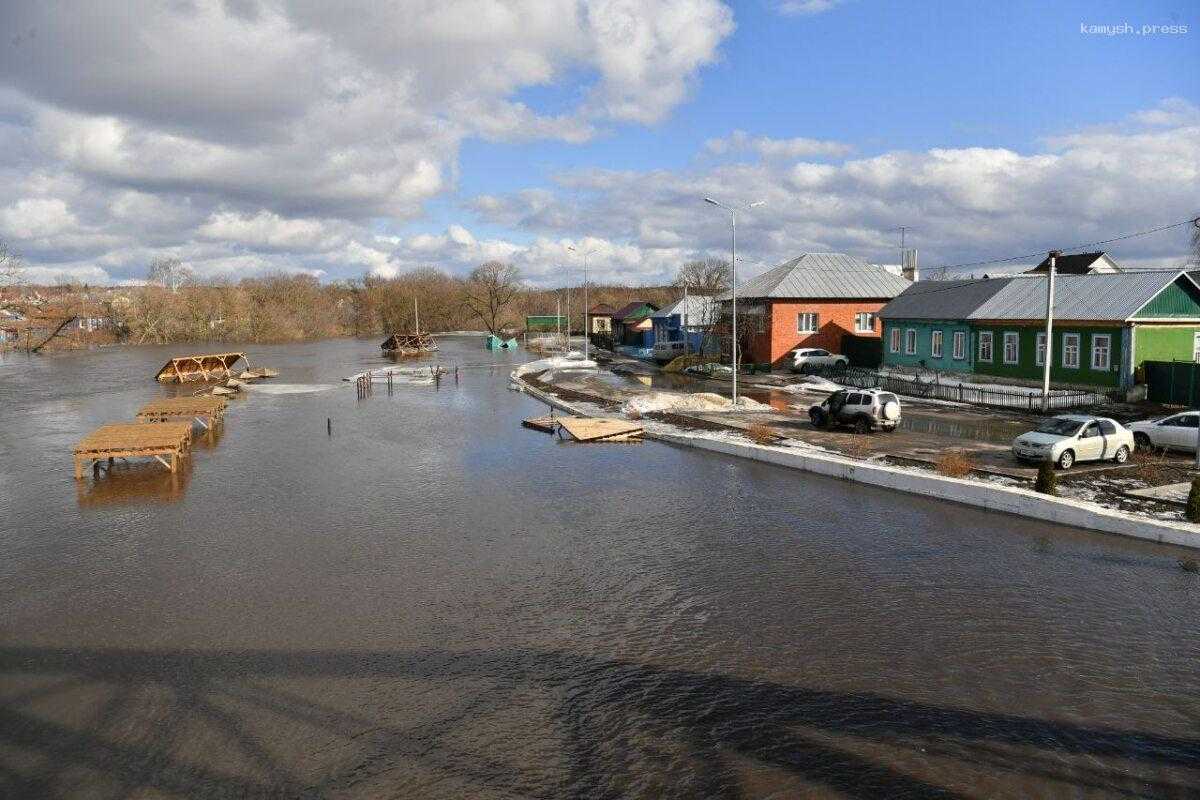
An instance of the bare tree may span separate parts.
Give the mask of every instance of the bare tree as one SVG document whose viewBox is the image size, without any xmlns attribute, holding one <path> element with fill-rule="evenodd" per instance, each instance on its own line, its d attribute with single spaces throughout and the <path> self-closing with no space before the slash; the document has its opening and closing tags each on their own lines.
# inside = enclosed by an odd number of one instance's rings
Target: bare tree
<svg viewBox="0 0 1200 800">
<path fill-rule="evenodd" d="M 470 273 L 463 287 L 462 294 L 463 302 L 470 312 L 482 322 L 490 333 L 495 335 L 501 327 L 506 310 L 519 293 L 521 288 L 518 272 L 515 267 L 495 261 L 490 261 L 478 267 Z"/>
<path fill-rule="evenodd" d="M 191 268 L 183 264 L 179 258 L 160 256 L 152 260 L 148 274 L 148 282 L 169 289 L 174 293 L 193 278 L 193 272 Z"/>
<path fill-rule="evenodd" d="M 23 274 L 23 263 L 21 259 L 15 252 L 11 251 L 4 241 L 0 239 L 0 286 L 12 285 L 20 282 Z"/>
<path fill-rule="evenodd" d="M 729 290 L 731 283 L 731 273 L 728 262 L 720 259 L 706 259 L 689 262 L 680 267 L 675 280 L 675 285 L 691 294 L 713 296 Z"/>
</svg>

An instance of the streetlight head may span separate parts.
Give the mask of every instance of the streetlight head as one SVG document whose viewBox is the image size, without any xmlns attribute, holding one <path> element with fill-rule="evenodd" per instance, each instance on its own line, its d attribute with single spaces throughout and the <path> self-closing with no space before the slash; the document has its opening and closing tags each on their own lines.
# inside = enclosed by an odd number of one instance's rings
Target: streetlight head
<svg viewBox="0 0 1200 800">
<path fill-rule="evenodd" d="M 719 206 L 720 204 L 716 201 L 713 199 L 708 197 L 704 197 L 704 202 L 714 205 Z"/>
<path fill-rule="evenodd" d="M 766 200 L 760 200 L 749 204 L 749 208 L 754 208 L 762 206 L 766 204 Z"/>
<path fill-rule="evenodd" d="M 567 249 L 574 252 L 576 249 L 573 245 L 569 245 L 568 244 Z"/>
</svg>

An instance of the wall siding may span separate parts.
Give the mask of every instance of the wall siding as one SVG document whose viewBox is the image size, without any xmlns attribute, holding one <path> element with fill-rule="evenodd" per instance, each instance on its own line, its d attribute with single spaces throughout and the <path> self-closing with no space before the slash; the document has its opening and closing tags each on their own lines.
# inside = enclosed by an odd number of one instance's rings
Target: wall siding
<svg viewBox="0 0 1200 800">
<path fill-rule="evenodd" d="M 1200 333 L 1200 326 L 1188 325 L 1160 325 L 1138 324 L 1136 328 L 1135 353 L 1135 363 L 1138 367 L 1146 360 L 1163 361 L 1191 361 L 1193 357 L 1193 347 L 1195 334 Z"/>
<path fill-rule="evenodd" d="M 1156 319 L 1176 317 L 1194 319 L 1200 317 L 1200 291 L 1191 286 L 1185 287 L 1181 278 L 1165 288 L 1156 296 L 1136 315 L 1134 319 Z"/>
<path fill-rule="evenodd" d="M 883 363 L 888 366 L 901 367 L 920 367 L 923 360 L 925 368 L 942 371 L 968 372 L 972 369 L 973 352 L 970 326 L 966 322 L 943 321 L 927 321 L 888 320 L 883 322 Z M 966 349 L 963 360 L 953 359 L 953 336 L 956 331 L 966 334 Z M 932 355 L 932 333 L 939 330 L 943 332 L 943 356 L 935 359 Z M 916 330 L 917 354 L 906 354 L 904 348 L 905 330 Z M 891 351 L 891 332 L 894 328 L 900 331 L 900 345 L 897 352 Z"/>
<path fill-rule="evenodd" d="M 1077 384 L 1115 387 L 1121 385 L 1124 339 L 1121 326 L 1102 326 L 1092 327 L 1065 324 L 1054 326 L 1051 378 L 1053 384 Z M 975 372 L 982 375 L 1032 381 L 1042 378 L 1043 368 L 1036 363 L 1037 334 L 1044 331 L 1043 325 L 994 324 L 973 324 L 972 353 Z M 1111 339 L 1110 367 L 1105 371 L 1091 369 L 1092 341 L 1096 335 L 1109 335 Z M 1071 369 L 1062 367 L 1063 334 L 1075 333 L 1080 335 L 1080 351 L 1079 368 Z M 1004 332 L 1018 332 L 1018 364 L 1003 364 L 1003 336 Z M 993 357 L 990 363 L 978 359 L 979 333 L 993 333 Z"/>
</svg>

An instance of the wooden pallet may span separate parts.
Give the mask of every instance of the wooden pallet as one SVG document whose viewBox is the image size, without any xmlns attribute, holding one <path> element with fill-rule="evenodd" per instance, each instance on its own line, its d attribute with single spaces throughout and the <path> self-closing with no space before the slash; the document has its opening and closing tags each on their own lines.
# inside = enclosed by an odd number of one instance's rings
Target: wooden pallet
<svg viewBox="0 0 1200 800">
<path fill-rule="evenodd" d="M 78 443 L 74 450 L 75 478 L 83 478 L 85 465 L 92 466 L 102 461 L 112 462 L 116 458 L 148 457 L 156 459 L 172 472 L 177 472 L 179 460 L 190 453 L 192 427 L 190 423 L 165 422 L 153 424 L 129 423 L 105 425 L 91 433 Z"/>
<path fill-rule="evenodd" d="M 578 442 L 595 442 L 636 441 L 642 439 L 643 427 L 636 423 L 613 419 L 574 417 L 565 416 L 557 419 L 561 429 L 565 430 Z"/>
<path fill-rule="evenodd" d="M 551 416 L 538 417 L 526 419 L 522 421 L 522 426 L 546 433 L 553 433 L 557 430 L 559 420 Z"/>
<path fill-rule="evenodd" d="M 221 421 L 228 403 L 222 397 L 201 395 L 159 399 L 146 404 L 137 413 L 135 418 L 139 422 L 164 422 L 181 420 L 196 421 L 206 428 L 210 428 Z"/>
</svg>

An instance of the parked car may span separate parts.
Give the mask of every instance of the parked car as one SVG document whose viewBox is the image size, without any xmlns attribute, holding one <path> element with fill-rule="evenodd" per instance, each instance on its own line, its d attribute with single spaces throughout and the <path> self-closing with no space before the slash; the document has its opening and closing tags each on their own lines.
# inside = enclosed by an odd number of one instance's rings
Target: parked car
<svg viewBox="0 0 1200 800">
<path fill-rule="evenodd" d="M 792 372 L 800 372 L 806 368 L 825 366 L 849 366 L 849 359 L 845 356 L 833 354 L 826 350 L 817 348 L 800 348 L 792 351 L 793 360 L 791 368 Z"/>
<path fill-rule="evenodd" d="M 1197 436 L 1200 429 L 1200 412 L 1189 411 L 1158 419 L 1134 422 L 1128 426 L 1133 433 L 1137 446 L 1145 448 L 1150 447 L 1185 450 L 1194 453 L 1197 446 Z"/>
<path fill-rule="evenodd" d="M 1050 461 L 1062 469 L 1068 469 L 1076 463 L 1086 461 L 1111 460 L 1118 464 L 1126 462 L 1136 447 L 1133 433 L 1113 419 L 1079 415 L 1060 415 L 1043 420 L 1035 431 L 1023 434 L 1013 441 L 1013 453 L 1021 461 Z"/>
<path fill-rule="evenodd" d="M 810 419 L 815 427 L 850 426 L 860 433 L 867 433 L 873 430 L 894 431 L 901 419 L 901 408 L 899 399 L 895 394 L 877 389 L 860 390 L 840 390 L 833 393 L 820 404 L 812 406 L 809 411 Z"/>
</svg>

